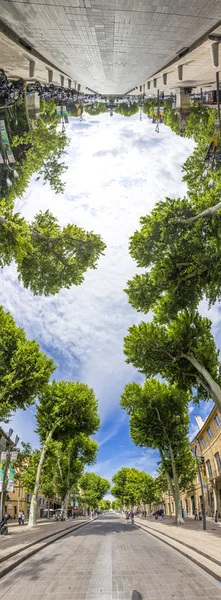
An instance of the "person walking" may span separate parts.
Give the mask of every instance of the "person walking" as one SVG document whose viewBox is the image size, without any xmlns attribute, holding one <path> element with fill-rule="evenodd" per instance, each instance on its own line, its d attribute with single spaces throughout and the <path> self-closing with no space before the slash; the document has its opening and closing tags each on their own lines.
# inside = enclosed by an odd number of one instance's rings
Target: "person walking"
<svg viewBox="0 0 221 600">
<path fill-rule="evenodd" d="M 19 511 L 18 516 L 18 521 L 19 525 L 22 525 L 22 511 Z"/>
<path fill-rule="evenodd" d="M 126 511 L 126 519 L 127 525 L 129 522 L 129 513 L 130 512 Z"/>
<path fill-rule="evenodd" d="M 131 524 L 134 525 L 134 512 L 135 511 L 131 510 L 130 515 L 131 520 Z"/>
<path fill-rule="evenodd" d="M 25 521 L 25 515 L 23 510 L 22 512 L 22 525 L 24 525 Z"/>
</svg>

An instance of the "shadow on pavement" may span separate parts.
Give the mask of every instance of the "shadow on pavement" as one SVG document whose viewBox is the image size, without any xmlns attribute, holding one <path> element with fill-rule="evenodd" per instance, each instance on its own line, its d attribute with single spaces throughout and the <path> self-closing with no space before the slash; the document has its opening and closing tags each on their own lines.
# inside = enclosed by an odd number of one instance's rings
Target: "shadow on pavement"
<svg viewBox="0 0 221 600">
<path fill-rule="evenodd" d="M 70 537 L 71 535 L 80 536 L 85 536 L 94 535 L 99 536 L 99 535 L 103 536 L 107 536 L 113 533 L 119 534 L 120 533 L 131 533 L 141 531 L 140 528 L 135 525 L 132 525 L 125 520 L 119 520 L 117 523 L 115 518 L 107 516 L 109 517 L 107 519 L 100 517 L 93 522 L 94 523 L 89 522 L 86 526 L 79 529 L 74 532 L 70 532 Z"/>
<path fill-rule="evenodd" d="M 134 590 L 132 594 L 131 600 L 142 600 L 142 596 L 141 593 L 135 590 Z"/>
</svg>

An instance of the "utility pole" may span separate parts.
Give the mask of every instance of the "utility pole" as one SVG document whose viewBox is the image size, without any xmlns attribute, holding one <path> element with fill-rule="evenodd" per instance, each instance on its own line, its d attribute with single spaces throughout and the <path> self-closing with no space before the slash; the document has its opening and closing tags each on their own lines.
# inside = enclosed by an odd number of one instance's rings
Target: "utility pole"
<svg viewBox="0 0 221 600">
<path fill-rule="evenodd" d="M 221 126 L 220 109 L 220 98 L 219 81 L 219 73 L 217 70 L 216 75 L 216 80 L 217 96 L 217 103 L 218 115 L 219 127 L 219 131 Z"/>
</svg>

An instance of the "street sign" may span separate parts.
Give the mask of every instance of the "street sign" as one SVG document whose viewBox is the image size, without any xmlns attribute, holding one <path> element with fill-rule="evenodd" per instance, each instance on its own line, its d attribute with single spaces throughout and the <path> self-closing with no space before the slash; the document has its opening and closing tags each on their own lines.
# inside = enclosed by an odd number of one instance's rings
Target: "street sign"
<svg viewBox="0 0 221 600">
<path fill-rule="evenodd" d="M 16 460 L 18 455 L 18 452 L 13 452 L 15 451 L 11 452 L 11 458 L 12 460 Z"/>
<path fill-rule="evenodd" d="M 6 460 L 7 455 L 7 451 L 2 451 L 1 454 L 1 460 Z"/>
<path fill-rule="evenodd" d="M 14 488 L 14 469 L 11 467 L 9 467 L 8 472 L 8 481 L 6 490 L 10 492 L 13 492 Z"/>
<path fill-rule="evenodd" d="M 4 470 L 2 469 L 0 469 L 0 492 L 2 492 L 3 488 L 4 474 Z"/>
</svg>

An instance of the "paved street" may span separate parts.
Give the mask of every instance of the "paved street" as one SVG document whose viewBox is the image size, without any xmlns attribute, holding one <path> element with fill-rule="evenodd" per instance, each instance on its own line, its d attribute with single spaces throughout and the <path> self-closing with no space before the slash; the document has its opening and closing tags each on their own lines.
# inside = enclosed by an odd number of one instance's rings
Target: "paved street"
<svg viewBox="0 0 221 600">
<path fill-rule="evenodd" d="M 94 90 L 103 93 L 125 93 L 152 75 L 177 56 L 180 50 L 189 46 L 211 29 L 216 27 L 221 18 L 221 3 L 217 0 L 160 0 L 114 0 L 110 3 L 106 0 L 24 0 L 0 0 L 0 11 L 2 21 L 11 28 L 31 47 L 43 54 L 45 58 L 67 73 L 73 79 Z"/>
<path fill-rule="evenodd" d="M 108 515 L 102 517 L 61 541 L 57 541 L 22 564 L 2 579 L 0 585 L 0 597 L 9 600 L 37 600 L 41 598 L 45 600 L 124 600 L 162 600 L 177 599 L 195 600 L 201 598 L 205 600 L 221 600 L 221 585 L 187 559 L 161 542 L 139 529 L 128 524 L 118 516 Z"/>
</svg>

